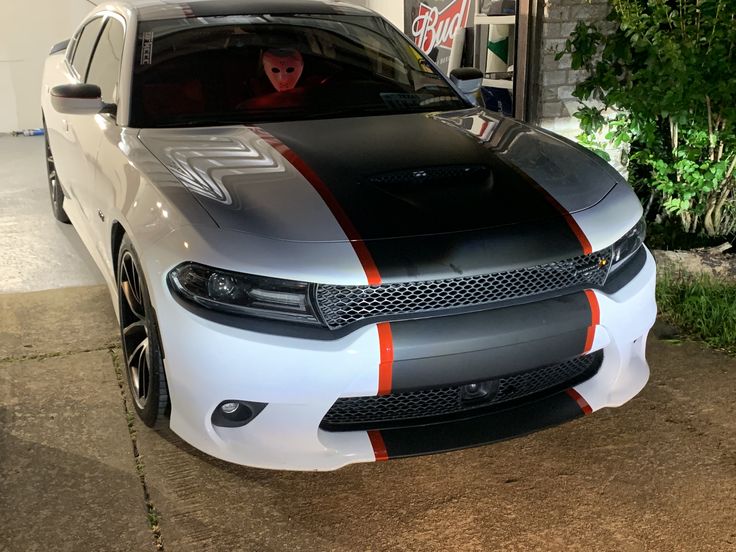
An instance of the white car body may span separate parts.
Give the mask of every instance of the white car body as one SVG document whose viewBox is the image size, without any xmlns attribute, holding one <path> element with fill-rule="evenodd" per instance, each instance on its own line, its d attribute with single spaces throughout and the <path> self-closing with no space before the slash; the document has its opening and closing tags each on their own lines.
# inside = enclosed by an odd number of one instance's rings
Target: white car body
<svg viewBox="0 0 736 552">
<path fill-rule="evenodd" d="M 426 452 L 422 449 L 391 455 L 374 430 L 330 431 L 320 427 L 325 415 L 339 398 L 379 396 L 386 360 L 382 352 L 381 323 L 367 323 L 334 339 L 317 339 L 296 335 L 281 335 L 221 323 L 188 309 L 174 296 L 168 280 L 171 271 L 184 262 L 283 279 L 346 286 L 368 286 L 373 282 L 338 218 L 284 153 L 253 129 L 240 126 L 180 129 L 144 129 L 129 127 L 133 67 L 136 62 L 138 20 L 181 17 L 188 8 L 161 2 L 119 2 L 98 6 L 79 27 L 96 17 L 113 17 L 125 26 L 125 42 L 117 91 L 117 114 L 62 114 L 55 110 L 50 92 L 54 86 L 79 83 L 64 49 L 49 56 L 45 67 L 41 102 L 49 139 L 65 194 L 64 209 L 105 278 L 118 313 L 118 288 L 115 261 L 122 231 L 128 236 L 138 253 L 158 321 L 171 405 L 170 428 L 184 440 L 215 458 L 256 467 L 295 470 L 332 470 L 350 464 Z M 587 290 L 593 314 L 587 352 L 603 351 L 603 362 L 595 375 L 568 392 L 585 414 L 605 408 L 621 406 L 640 392 L 650 376 L 645 356 L 646 337 L 655 319 L 655 262 L 645 248 L 642 266 L 624 286 L 608 294 L 602 289 Z M 284 200 L 315 208 L 280 222 L 284 235 L 277 239 L 213 220 L 219 216 L 192 199 L 195 193 L 172 168 L 176 162 L 196 168 L 195 159 L 207 159 L 212 149 L 235 163 L 221 162 L 218 171 L 259 182 L 266 166 L 289 176 L 279 182 L 288 192 Z M 619 183 L 592 207 L 582 206 L 580 195 L 553 180 L 542 185 L 567 212 L 594 252 L 607 249 L 639 222 L 643 210 L 626 184 Z M 244 427 L 220 427 L 212 423 L 213 411 L 224 401 L 233 399 L 268 405 Z M 478 137 L 486 142 L 499 139 L 509 121 L 476 110 L 467 116 L 490 124 L 497 132 Z M 525 131 L 504 146 L 508 158 L 523 156 Z M 567 146 L 548 134 L 537 134 L 534 139 L 555 148 Z M 312 238 L 301 241 L 289 238 L 302 225 L 309 225 Z M 209 167 L 203 170 L 216 185 L 226 177 Z M 425 272 L 422 279 L 447 278 L 446 274 Z M 436 446 L 439 451 L 475 443 Z M 475 275 L 471 268 L 462 274 Z"/>
</svg>

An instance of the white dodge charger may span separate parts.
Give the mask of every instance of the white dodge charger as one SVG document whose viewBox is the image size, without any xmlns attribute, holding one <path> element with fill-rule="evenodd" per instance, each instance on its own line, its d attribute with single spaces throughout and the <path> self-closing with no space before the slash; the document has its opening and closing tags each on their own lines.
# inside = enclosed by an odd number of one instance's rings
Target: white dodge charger
<svg viewBox="0 0 736 552">
<path fill-rule="evenodd" d="M 215 457 L 250 466 L 302 470 L 332 470 L 346 465 L 476 446 L 524 434 L 631 400 L 647 383 L 646 338 L 655 318 L 655 263 L 643 243 L 642 207 L 626 182 L 595 155 L 555 135 L 485 110 L 474 95 L 479 72 L 464 68 L 448 78 L 398 30 L 372 11 L 322 0 L 113 1 L 92 11 L 69 41 L 54 47 L 46 62 L 41 101 L 46 128 L 49 187 L 56 218 L 73 223 L 108 283 L 120 324 L 127 379 L 137 414 L 147 425 L 167 424 L 187 442 Z"/>
</svg>

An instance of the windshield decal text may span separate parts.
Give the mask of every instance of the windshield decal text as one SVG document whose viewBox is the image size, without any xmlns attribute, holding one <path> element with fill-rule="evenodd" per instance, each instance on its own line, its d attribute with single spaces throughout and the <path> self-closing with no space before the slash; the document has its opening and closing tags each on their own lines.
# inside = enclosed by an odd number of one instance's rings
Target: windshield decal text
<svg viewBox="0 0 736 552">
<path fill-rule="evenodd" d="M 142 65 L 151 65 L 152 61 L 154 32 L 144 32 L 142 38 L 141 58 L 140 63 Z"/>
</svg>

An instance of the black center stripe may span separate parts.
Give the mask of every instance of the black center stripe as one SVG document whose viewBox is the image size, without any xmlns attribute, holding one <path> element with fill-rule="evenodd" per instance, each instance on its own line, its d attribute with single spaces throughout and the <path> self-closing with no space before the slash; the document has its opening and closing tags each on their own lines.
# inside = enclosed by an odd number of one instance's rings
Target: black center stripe
<svg viewBox="0 0 736 552">
<path fill-rule="evenodd" d="M 282 123 L 263 125 L 264 129 L 292 149 L 325 183 L 365 242 L 384 282 L 441 278 L 511 269 L 576 256 L 582 253 L 580 242 L 563 217 L 539 189 L 502 161 L 494 152 L 467 134 L 429 115 L 411 115 Z"/>
<path fill-rule="evenodd" d="M 508 307 L 450 316 L 397 322 L 391 323 L 392 343 L 392 392 L 402 392 L 497 379 L 554 364 L 574 358 L 586 352 L 586 341 L 593 315 L 586 293 L 579 292 L 567 296 Z"/>
<path fill-rule="evenodd" d="M 471 418 L 414 427 L 384 430 L 371 432 L 371 441 L 376 449 L 376 443 L 380 443 L 380 453 L 376 450 L 376 460 L 384 460 L 449 451 L 484 445 L 505 440 L 527 434 L 581 417 L 584 413 L 579 403 L 567 393 L 563 391 L 552 396 L 516 406 L 512 408 Z"/>
</svg>

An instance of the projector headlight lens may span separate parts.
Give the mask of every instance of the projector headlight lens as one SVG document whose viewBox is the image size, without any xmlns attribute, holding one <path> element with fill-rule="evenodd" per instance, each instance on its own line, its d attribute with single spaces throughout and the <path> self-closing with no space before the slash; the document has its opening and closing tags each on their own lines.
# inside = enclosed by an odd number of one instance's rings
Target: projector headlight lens
<svg viewBox="0 0 736 552">
<path fill-rule="evenodd" d="M 211 309 L 238 314 L 317 325 L 321 324 L 316 315 L 310 300 L 310 284 L 302 282 L 276 279 L 228 271 L 193 263 L 184 263 L 170 272 L 169 281 L 172 289 L 185 299 Z"/>
<path fill-rule="evenodd" d="M 643 217 L 632 229 L 613 245 L 612 250 L 612 256 L 611 260 L 612 264 L 611 270 L 615 270 L 621 266 L 637 252 L 643 246 L 646 236 L 646 222 Z"/>
</svg>

